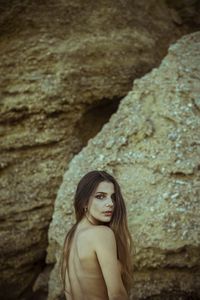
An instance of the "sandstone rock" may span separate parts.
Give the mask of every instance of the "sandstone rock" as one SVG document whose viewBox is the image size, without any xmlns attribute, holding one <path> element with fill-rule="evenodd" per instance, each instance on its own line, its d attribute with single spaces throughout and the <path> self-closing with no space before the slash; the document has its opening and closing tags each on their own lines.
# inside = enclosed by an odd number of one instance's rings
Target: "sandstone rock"
<svg viewBox="0 0 200 300">
<path fill-rule="evenodd" d="M 55 262 L 55 267 L 52 272 L 49 283 L 49 295 L 48 300 L 56 300 L 62 295 L 58 272 L 58 264 L 65 234 L 74 221 L 72 201 L 76 186 L 81 177 L 89 170 L 98 169 L 106 170 L 114 175 L 120 183 L 126 200 L 129 219 L 129 224 L 135 245 L 134 264 L 134 276 L 132 294 L 132 299 L 199 299 L 200 295 L 200 229 L 199 176 L 200 114 L 199 105 L 200 83 L 200 32 L 185 36 L 169 48 L 168 54 L 159 67 L 154 69 L 142 78 L 134 81 L 133 89 L 122 101 L 117 111 L 94 139 L 90 139 L 88 145 L 69 163 L 69 168 L 64 175 L 63 182 L 58 192 L 52 221 L 50 225 L 47 262 L 51 263 Z"/>
<path fill-rule="evenodd" d="M 155 4 L 155 0 L 117 1 L 111 0 L 107 1 L 53 0 L 46 1 L 14 0 L 2 0 L 0 4 L 1 15 L 0 20 L 1 35 L 0 48 L 0 71 L 1 115 L 0 119 L 1 183 L 1 258 L 1 275 L 0 298 L 16 300 L 34 281 L 44 264 L 48 225 L 51 219 L 54 201 L 64 170 L 71 159 L 86 144 L 88 139 L 94 136 L 117 108 L 119 101 L 131 89 L 133 79 L 141 76 L 158 64 L 164 55 L 169 44 L 183 33 L 181 26 L 177 27 L 164 1 L 160 1 Z"/>
</svg>

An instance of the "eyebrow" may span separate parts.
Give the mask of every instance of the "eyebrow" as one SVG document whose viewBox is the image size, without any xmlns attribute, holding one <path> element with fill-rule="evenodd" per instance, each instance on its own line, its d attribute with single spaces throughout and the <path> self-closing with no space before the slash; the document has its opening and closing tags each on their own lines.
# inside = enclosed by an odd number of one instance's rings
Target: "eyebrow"
<svg viewBox="0 0 200 300">
<path fill-rule="evenodd" d="M 108 194 L 104 192 L 99 191 L 101 192 L 96 192 L 96 194 L 100 193 L 101 194 Z M 115 193 L 111 194 L 114 195 L 115 195 Z"/>
</svg>

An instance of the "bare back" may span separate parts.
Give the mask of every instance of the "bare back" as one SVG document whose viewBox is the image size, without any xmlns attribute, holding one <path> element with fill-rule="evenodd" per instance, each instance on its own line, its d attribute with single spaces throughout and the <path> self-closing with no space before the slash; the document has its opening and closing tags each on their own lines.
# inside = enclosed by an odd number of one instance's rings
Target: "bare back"
<svg viewBox="0 0 200 300">
<path fill-rule="evenodd" d="M 77 229 L 73 238 L 69 258 L 69 267 L 66 273 L 66 289 L 69 293 L 65 293 L 67 300 L 109 300 L 106 285 L 102 273 L 93 245 L 92 238 L 94 234 L 95 228 L 91 227 L 83 229 Z"/>
</svg>

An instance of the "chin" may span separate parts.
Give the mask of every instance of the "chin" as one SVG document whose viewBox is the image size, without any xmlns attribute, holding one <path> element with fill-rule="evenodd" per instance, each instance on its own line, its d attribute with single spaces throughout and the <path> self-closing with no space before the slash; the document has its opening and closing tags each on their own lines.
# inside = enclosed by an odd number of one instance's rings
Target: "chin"
<svg viewBox="0 0 200 300">
<path fill-rule="evenodd" d="M 111 217 L 105 217 L 103 221 L 104 222 L 106 222 L 107 223 L 111 221 Z"/>
<path fill-rule="evenodd" d="M 96 219 L 99 223 L 100 224 L 104 224 L 107 223 L 105 224 L 110 223 L 111 219 L 109 218 L 104 218 L 102 219 Z"/>
</svg>

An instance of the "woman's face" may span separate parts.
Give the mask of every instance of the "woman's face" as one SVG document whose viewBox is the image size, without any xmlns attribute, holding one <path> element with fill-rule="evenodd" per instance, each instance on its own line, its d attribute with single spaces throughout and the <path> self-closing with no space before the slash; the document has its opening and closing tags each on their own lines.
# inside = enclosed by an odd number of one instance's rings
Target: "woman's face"
<svg viewBox="0 0 200 300">
<path fill-rule="evenodd" d="M 99 224 L 107 222 L 110 222 L 113 213 L 114 207 L 115 192 L 113 183 L 104 181 L 100 182 L 95 191 L 91 196 L 89 199 L 87 211 L 87 217 L 95 224 Z"/>
</svg>

